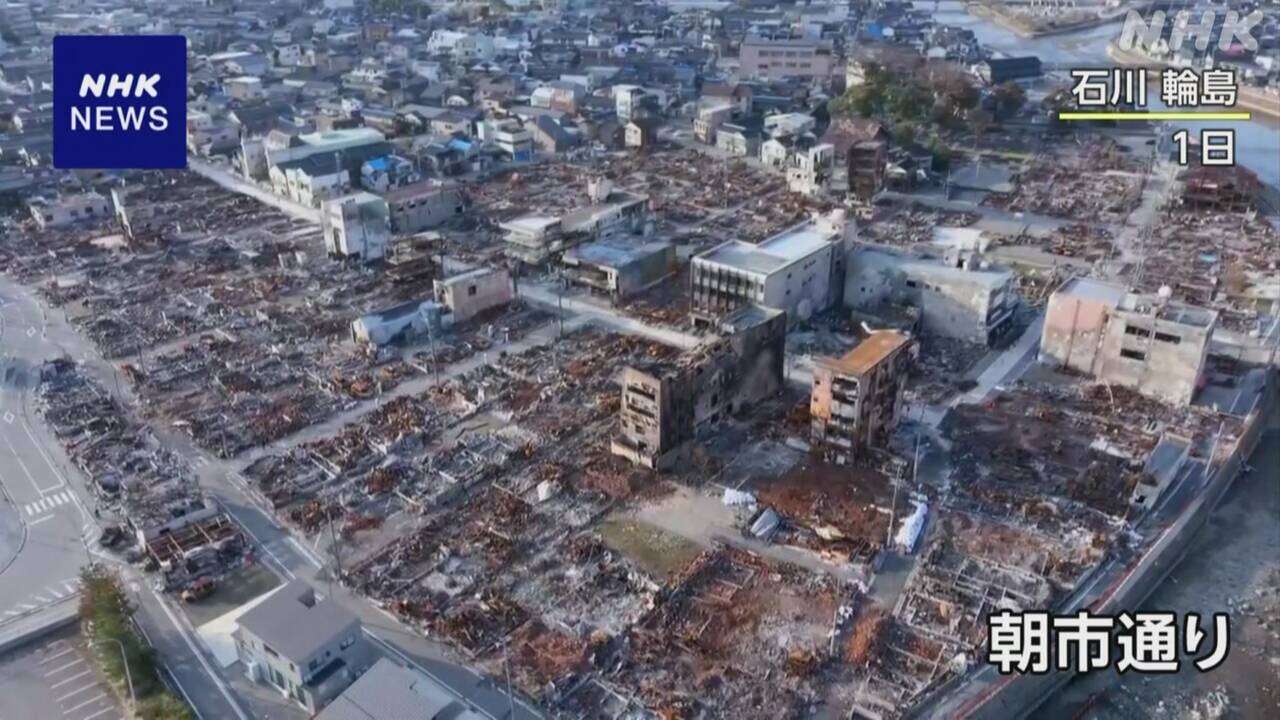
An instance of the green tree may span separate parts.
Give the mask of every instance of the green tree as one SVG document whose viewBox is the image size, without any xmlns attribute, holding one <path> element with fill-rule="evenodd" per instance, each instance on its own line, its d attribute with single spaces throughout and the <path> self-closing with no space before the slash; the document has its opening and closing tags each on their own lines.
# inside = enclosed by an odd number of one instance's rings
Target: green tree
<svg viewBox="0 0 1280 720">
<path fill-rule="evenodd" d="M 893 136 L 895 141 L 899 146 L 906 147 L 913 145 L 917 137 L 918 131 L 918 126 L 914 123 L 906 122 L 896 124 L 893 131 Z"/>
<path fill-rule="evenodd" d="M 103 673 L 118 687 L 126 685 L 126 670 L 137 700 L 137 715 L 148 720 L 193 720 L 191 710 L 167 689 L 161 680 L 154 650 L 143 642 L 135 630 L 132 619 L 136 607 L 129 598 L 118 575 L 106 566 L 93 564 L 81 569 L 80 617 L 84 631 L 90 640 Z"/>
</svg>

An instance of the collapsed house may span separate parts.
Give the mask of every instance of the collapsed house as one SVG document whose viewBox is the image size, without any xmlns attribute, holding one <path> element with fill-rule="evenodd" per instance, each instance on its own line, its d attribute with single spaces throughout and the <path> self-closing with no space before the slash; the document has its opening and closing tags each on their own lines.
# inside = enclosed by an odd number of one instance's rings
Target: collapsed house
<svg viewBox="0 0 1280 720">
<path fill-rule="evenodd" d="M 875 316 L 896 314 L 903 305 L 918 308 L 922 327 L 926 332 L 985 345 L 991 345 L 1011 328 L 1017 301 L 1012 273 L 977 262 L 975 255 L 965 256 L 958 253 L 944 261 L 905 254 L 881 247 L 864 245 L 851 252 L 844 290 L 845 306 L 853 310 Z"/>
<path fill-rule="evenodd" d="M 611 444 L 611 452 L 649 469 L 667 469 L 678 461 L 689 447 L 697 428 L 774 394 L 782 388 L 785 353 L 786 316 L 783 312 L 759 306 L 746 306 L 722 319 L 719 328 L 725 335 L 706 346 L 669 361 L 654 361 L 628 366 L 623 372 L 619 430 Z"/>
<path fill-rule="evenodd" d="M 1202 384 L 1210 340 L 1217 322 L 1217 312 L 1175 302 L 1160 294 L 1152 296 L 1129 293 L 1124 286 L 1088 278 L 1072 278 L 1051 296 L 1045 318 L 1039 358 L 1041 362 L 1071 369 L 1102 381 L 1132 388 L 1145 395 L 1177 405 L 1188 405 Z"/>
<path fill-rule="evenodd" d="M 122 524 L 110 527 L 112 537 L 131 537 L 138 558 L 144 558 L 151 569 L 164 570 L 166 588 L 178 589 L 205 575 L 214 575 L 237 564 L 246 546 L 241 532 L 218 502 L 202 493 L 191 467 L 179 456 L 160 445 L 150 429 L 129 417 L 119 403 L 102 387 L 67 358 L 46 362 L 40 369 L 37 408 L 66 450 L 71 461 L 86 477 L 100 507 L 119 515 Z"/>
<path fill-rule="evenodd" d="M 380 346 L 406 341 L 421 336 L 425 333 L 442 329 L 443 307 L 437 302 L 413 300 L 361 316 L 352 322 L 352 338 L 354 342 Z"/>
<path fill-rule="evenodd" d="M 909 335 L 891 330 L 881 330 L 871 334 L 854 348 L 840 358 L 820 357 L 815 359 L 810 407 L 812 445 L 829 460 L 842 464 L 853 461 L 871 447 L 884 444 L 888 434 L 897 424 L 910 364 L 917 349 Z"/>
</svg>

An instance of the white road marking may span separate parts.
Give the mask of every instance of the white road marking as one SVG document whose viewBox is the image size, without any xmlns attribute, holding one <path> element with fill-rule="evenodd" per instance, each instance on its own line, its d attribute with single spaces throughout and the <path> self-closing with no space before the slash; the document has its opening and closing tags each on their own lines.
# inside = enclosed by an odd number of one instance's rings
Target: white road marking
<svg viewBox="0 0 1280 720">
<path fill-rule="evenodd" d="M 84 657 L 77 657 L 76 659 L 55 669 L 45 673 L 44 677 L 48 677 L 75 666 L 84 662 Z"/>
<path fill-rule="evenodd" d="M 35 608 L 36 606 L 35 605 L 27 604 L 23 604 L 18 605 L 18 607 L 24 610 L 30 610 Z"/>
<path fill-rule="evenodd" d="M 21 614 L 21 612 L 16 610 L 9 610 L 5 612 L 6 617 L 7 616 L 12 616 Z"/>
<path fill-rule="evenodd" d="M 33 526 L 54 518 L 56 516 L 52 514 L 49 514 L 28 522 L 28 526 Z"/>
<path fill-rule="evenodd" d="M 77 674 L 53 684 L 49 686 L 51 690 L 85 676 L 91 674 L 92 670 L 87 669 Z"/>
<path fill-rule="evenodd" d="M 61 592 L 55 589 L 47 586 L 44 590 L 49 594 L 50 594 L 56 599 L 61 599 L 67 593 Z"/>
<path fill-rule="evenodd" d="M 63 715 L 68 715 L 86 706 L 103 699 L 106 698 L 105 692 L 99 692 L 99 694 L 67 710 L 63 710 Z"/>
<path fill-rule="evenodd" d="M 28 327 L 27 331 L 26 333 L 29 338 L 34 336 L 37 330 L 33 327 Z"/>
<path fill-rule="evenodd" d="M 77 582 L 79 581 L 64 581 L 62 584 L 64 588 L 67 588 L 69 592 L 73 593 L 77 591 L 78 587 Z"/>
<path fill-rule="evenodd" d="M 31 597 L 43 604 L 48 604 L 50 601 L 50 599 L 43 597 L 45 596 L 37 595 L 33 594 Z"/>
<path fill-rule="evenodd" d="M 92 720 L 102 715 L 115 709 L 115 708 L 110 706 L 106 708 L 80 719 L 82 720 Z"/>
<path fill-rule="evenodd" d="M 317 557 L 304 545 L 300 543 L 291 535 L 287 538 L 287 542 L 291 545 L 308 561 L 318 569 L 324 566 Z"/>
<path fill-rule="evenodd" d="M 67 480 L 49 456 L 45 450 L 45 444 L 37 440 L 35 435 L 31 431 L 31 425 L 28 424 L 26 418 L 22 419 L 22 432 L 27 433 L 27 437 L 31 440 L 31 445 L 36 447 L 36 451 L 45 461 L 45 465 L 49 465 L 49 469 L 54 473 L 54 477 L 58 479 L 58 483 L 54 487 L 42 489 L 39 494 L 44 496 L 46 491 L 55 491 L 55 489 L 67 487 Z M 81 513 L 87 520 L 88 512 L 81 507 Z"/>
<path fill-rule="evenodd" d="M 70 698 L 86 690 L 93 688 L 98 688 L 98 684 L 96 682 L 92 682 L 55 699 L 55 702 L 61 703 L 61 702 Z"/>
<path fill-rule="evenodd" d="M 15 417 L 12 412 L 6 411 L 3 417 L 4 421 L 9 424 L 13 424 Z"/>
<path fill-rule="evenodd" d="M 38 494 L 42 494 L 47 488 L 41 488 L 23 461 L 16 448 L 6 435 L 0 435 L 5 440 L 19 466 L 27 477 L 29 481 Z"/>
</svg>

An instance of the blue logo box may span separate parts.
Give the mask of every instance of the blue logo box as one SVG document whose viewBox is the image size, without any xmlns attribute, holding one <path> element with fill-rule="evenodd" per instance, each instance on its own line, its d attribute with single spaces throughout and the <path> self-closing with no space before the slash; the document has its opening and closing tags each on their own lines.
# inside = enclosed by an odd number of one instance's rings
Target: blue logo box
<svg viewBox="0 0 1280 720">
<path fill-rule="evenodd" d="M 54 107 L 53 154 L 55 168 L 127 169 L 136 168 L 186 168 L 187 47 L 185 37 L 174 35 L 121 36 L 59 35 L 53 40 L 53 103 Z"/>
</svg>

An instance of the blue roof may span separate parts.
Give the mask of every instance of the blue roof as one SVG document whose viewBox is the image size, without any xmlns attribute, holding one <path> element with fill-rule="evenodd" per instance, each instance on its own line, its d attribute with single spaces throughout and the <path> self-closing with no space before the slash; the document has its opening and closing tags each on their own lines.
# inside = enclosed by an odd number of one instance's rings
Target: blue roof
<svg viewBox="0 0 1280 720">
<path fill-rule="evenodd" d="M 459 150 L 464 152 L 470 150 L 472 146 L 470 142 L 457 138 L 453 138 L 448 142 L 447 146 L 451 149 Z"/>
<path fill-rule="evenodd" d="M 383 156 L 369 159 L 367 163 L 373 170 L 380 171 L 389 171 L 390 167 L 390 160 L 389 156 Z"/>
</svg>

